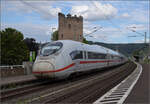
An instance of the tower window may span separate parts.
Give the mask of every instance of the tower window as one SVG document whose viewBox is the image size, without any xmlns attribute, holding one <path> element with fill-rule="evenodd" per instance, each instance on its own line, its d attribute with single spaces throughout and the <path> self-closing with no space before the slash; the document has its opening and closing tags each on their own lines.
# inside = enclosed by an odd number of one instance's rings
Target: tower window
<svg viewBox="0 0 150 104">
<path fill-rule="evenodd" d="M 71 24 L 68 24 L 68 28 L 71 29 Z"/>
<path fill-rule="evenodd" d="M 82 39 L 82 36 L 80 34 L 80 39 Z"/>
<path fill-rule="evenodd" d="M 61 38 L 63 38 L 63 34 L 61 34 Z"/>
</svg>

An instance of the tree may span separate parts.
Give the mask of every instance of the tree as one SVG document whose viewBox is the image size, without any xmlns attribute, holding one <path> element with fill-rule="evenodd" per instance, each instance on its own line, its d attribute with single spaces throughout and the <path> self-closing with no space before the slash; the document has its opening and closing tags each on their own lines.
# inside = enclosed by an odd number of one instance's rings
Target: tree
<svg viewBox="0 0 150 104">
<path fill-rule="evenodd" d="M 50 39 L 54 41 L 58 40 L 58 30 L 56 30 L 56 31 L 52 33 L 52 38 Z"/>
<path fill-rule="evenodd" d="M 6 65 L 18 64 L 22 64 L 22 62 L 28 60 L 29 52 L 29 51 L 26 45 L 23 40 L 23 34 L 17 30 L 12 28 L 7 28 L 4 30 L 0 31 L 1 41 L 1 64 Z"/>
<path fill-rule="evenodd" d="M 83 38 L 83 43 L 88 44 L 88 40 L 87 42 L 86 38 Z"/>
<path fill-rule="evenodd" d="M 27 38 L 25 39 L 24 40 L 25 44 L 26 44 L 30 52 L 31 51 L 35 51 L 36 56 L 38 54 L 39 44 L 35 42 L 37 41 L 33 38 Z"/>
<path fill-rule="evenodd" d="M 33 38 L 27 38 L 25 39 L 24 40 L 24 41 L 30 51 L 37 51 L 38 49 L 39 44 L 35 42 L 37 41 Z"/>
</svg>

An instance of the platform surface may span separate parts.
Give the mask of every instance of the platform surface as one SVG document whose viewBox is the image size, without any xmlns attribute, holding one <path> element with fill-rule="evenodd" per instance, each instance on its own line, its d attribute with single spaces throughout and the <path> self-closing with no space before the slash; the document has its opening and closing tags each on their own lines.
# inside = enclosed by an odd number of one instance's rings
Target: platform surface
<svg viewBox="0 0 150 104">
<path fill-rule="evenodd" d="M 124 103 L 127 104 L 150 104 L 150 64 L 142 64 L 143 70 L 141 75 L 138 81 L 134 87 L 133 88 L 131 92 L 127 98 Z"/>
<path fill-rule="evenodd" d="M 31 74 L 32 75 L 26 75 L 18 76 L 10 77 L 0 78 L 0 84 L 3 85 L 9 84 L 12 83 L 17 83 L 27 81 L 34 80 L 37 78 L 35 77 Z"/>
</svg>

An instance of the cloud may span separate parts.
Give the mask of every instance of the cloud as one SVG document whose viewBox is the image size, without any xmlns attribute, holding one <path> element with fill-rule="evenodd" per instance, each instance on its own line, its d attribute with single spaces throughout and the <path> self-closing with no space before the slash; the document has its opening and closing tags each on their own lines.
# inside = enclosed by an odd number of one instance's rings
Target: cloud
<svg viewBox="0 0 150 104">
<path fill-rule="evenodd" d="M 133 8 L 134 7 L 131 8 L 130 6 L 124 10 L 127 11 L 119 16 L 120 18 L 121 20 L 121 18 L 126 19 L 127 19 L 132 22 L 145 23 L 147 23 L 148 25 L 149 21 L 149 11 L 148 6 L 145 6 L 139 7 L 139 4 L 135 5 L 132 5 L 137 7 Z"/>
<path fill-rule="evenodd" d="M 71 14 L 76 15 L 74 14 L 78 15 L 82 15 L 85 20 L 93 21 L 100 20 L 110 19 L 116 16 L 117 14 L 117 9 L 110 4 L 101 4 L 100 2 L 94 1 L 92 4 L 84 5 L 85 4 L 81 5 L 72 6 L 71 13 Z"/>
<path fill-rule="evenodd" d="M 86 37 L 88 40 L 97 41 L 108 43 L 128 43 L 129 37 L 128 36 L 138 35 L 136 33 L 131 31 L 128 29 L 126 28 L 129 27 L 136 27 L 136 29 L 133 29 L 136 31 L 140 33 L 144 33 L 143 31 L 149 30 L 147 29 L 149 28 L 145 26 L 147 25 L 141 24 L 130 24 L 126 25 L 120 25 L 120 29 L 110 26 L 103 27 L 99 30 L 96 32 L 91 34 L 92 37 Z M 84 33 L 90 33 L 90 32 L 95 29 L 90 28 L 96 26 L 97 27 L 100 25 L 96 25 L 91 22 L 89 22 L 89 21 L 85 23 L 84 29 Z M 135 39 L 136 41 L 138 38 L 138 37 L 136 38 L 131 38 L 129 39 L 133 40 L 132 42 L 134 42 Z M 142 39 L 141 41 L 143 42 L 143 37 L 141 37 Z M 140 42 L 139 40 L 138 42 Z"/>
<path fill-rule="evenodd" d="M 148 29 L 145 25 L 141 24 L 131 24 L 125 27 L 127 27 L 127 28 L 137 31 L 142 31 Z"/>
<path fill-rule="evenodd" d="M 119 17 L 127 19 L 131 17 L 128 13 L 124 13 Z"/>
<path fill-rule="evenodd" d="M 77 14 L 78 15 L 82 15 L 84 18 L 84 27 L 83 31 L 85 35 L 86 34 L 91 33 L 94 29 L 94 27 L 100 27 L 102 24 L 103 28 L 99 30 L 92 34 L 90 34 L 94 37 L 90 37 L 90 40 L 94 40 L 94 38 L 98 41 L 105 42 L 118 42 L 129 41 L 123 39 L 129 35 L 135 35 L 137 34 L 125 28 L 129 26 L 133 27 L 137 27 L 136 30 L 137 31 L 141 33 L 147 31 L 148 35 L 149 25 L 148 27 L 149 19 L 149 9 L 147 9 L 147 4 L 145 7 L 146 1 L 142 6 L 140 1 L 137 5 L 135 2 L 123 2 L 119 1 L 113 2 L 100 1 L 102 2 L 96 1 L 76 1 L 78 2 L 72 1 L 56 1 L 58 2 L 52 1 L 41 1 L 37 0 L 37 1 L 30 0 L 24 1 L 26 0 L 18 0 L 14 1 L 6 0 L 2 0 L 3 3 L 4 1 L 4 6 L 2 3 L 2 23 L 6 23 L 2 26 L 5 27 L 12 27 L 17 29 L 24 33 L 25 37 L 32 37 L 36 39 L 38 41 L 43 41 L 50 40 L 51 28 L 54 27 L 58 27 L 54 24 L 53 26 L 44 25 L 46 24 L 57 23 L 59 22 L 55 19 L 56 20 L 52 20 L 58 16 L 58 14 L 57 13 L 62 11 L 65 14 L 69 12 L 73 15 Z M 111 24 L 110 25 L 111 20 L 108 25 L 107 23 L 109 21 L 101 21 L 108 19 L 113 19 Z M 14 18 L 7 16 L 9 14 L 10 16 L 10 13 L 14 13 L 15 18 Z M 20 15 L 17 17 L 16 13 Z M 112 25 L 115 24 L 116 26 Z M 36 17 L 41 17 L 39 18 Z M 44 20 L 49 20 L 47 21 Z M 134 37 L 133 40 L 135 39 Z"/>
<path fill-rule="evenodd" d="M 131 13 L 132 17 L 131 18 L 132 21 L 143 23 L 150 23 L 149 18 L 149 10 L 146 10 L 136 9 L 132 12 Z"/>
<path fill-rule="evenodd" d="M 84 26 L 83 30 L 83 34 L 88 34 L 92 32 L 92 31 L 98 29 L 96 28 L 103 27 L 101 25 L 97 25 L 92 23 L 88 21 L 84 21 L 84 22 L 83 26 L 84 24 L 83 28 Z"/>
<path fill-rule="evenodd" d="M 52 32 L 52 27 L 55 28 L 53 27 L 57 28 L 56 24 L 50 25 L 52 26 L 44 25 L 40 25 L 28 23 L 27 24 L 23 23 L 19 24 L 4 24 L 0 25 L 2 26 L 2 29 L 4 29 L 9 27 L 14 28 L 23 33 L 25 38 L 27 37 L 32 38 L 30 37 L 37 39 L 35 40 L 39 42 L 42 41 L 40 42 L 50 41 Z"/>
<path fill-rule="evenodd" d="M 61 8 L 55 7 L 52 6 L 52 3 L 54 2 L 48 1 L 29 1 L 19 0 L 17 1 L 8 1 L 4 2 L 5 6 L 5 10 L 6 9 L 10 11 L 17 11 L 17 13 L 21 14 L 25 14 L 38 13 L 36 14 L 40 15 L 41 18 L 45 20 L 50 20 L 56 17 L 57 17 L 59 11 L 60 12 L 61 12 Z"/>
<path fill-rule="evenodd" d="M 144 43 L 144 39 L 139 39 L 141 40 L 135 40 L 134 43 Z"/>
<path fill-rule="evenodd" d="M 92 24 L 92 22 L 86 22 L 84 28 L 84 34 L 88 33 L 86 34 L 88 34 L 92 32 L 92 31 L 96 29 L 94 28 L 95 26 L 97 30 L 98 29 L 97 31 L 93 33 L 86 37 L 86 39 L 94 41 L 98 41 L 108 43 L 112 42 L 113 38 L 115 40 L 121 37 L 125 37 L 127 35 L 125 35 L 127 31 L 126 29 L 126 31 L 122 31 L 120 32 L 117 28 L 111 27 L 103 27 L 99 29 L 98 28 L 102 26 L 98 25 Z"/>
</svg>

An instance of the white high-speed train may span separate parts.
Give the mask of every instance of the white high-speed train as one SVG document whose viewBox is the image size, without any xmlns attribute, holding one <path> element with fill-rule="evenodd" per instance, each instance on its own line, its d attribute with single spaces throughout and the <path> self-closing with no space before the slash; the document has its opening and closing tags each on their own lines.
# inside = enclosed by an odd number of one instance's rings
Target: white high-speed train
<svg viewBox="0 0 150 104">
<path fill-rule="evenodd" d="M 101 70 L 101 68 L 113 66 L 121 64 L 126 62 L 127 60 L 127 58 L 123 55 L 117 52 L 107 48 L 101 46 L 95 45 L 90 45 L 74 41 L 70 40 L 59 40 L 47 44 L 43 47 L 41 48 L 40 52 L 35 61 L 33 67 L 33 73 L 36 77 L 41 78 L 47 78 L 47 77 L 51 78 L 55 78 L 62 79 L 68 77 L 72 74 L 77 72 L 81 72 L 93 70 L 97 69 Z"/>
</svg>

